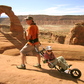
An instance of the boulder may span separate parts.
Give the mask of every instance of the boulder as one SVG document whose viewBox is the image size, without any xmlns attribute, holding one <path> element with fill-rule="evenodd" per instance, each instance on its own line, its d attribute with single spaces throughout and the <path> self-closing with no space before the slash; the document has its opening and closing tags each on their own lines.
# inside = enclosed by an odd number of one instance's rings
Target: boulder
<svg viewBox="0 0 84 84">
<path fill-rule="evenodd" d="M 70 33 L 66 36 L 65 40 L 65 44 L 69 44 L 78 45 L 84 45 L 84 23 L 79 23 L 75 24 L 75 26 L 71 29 Z"/>
<path fill-rule="evenodd" d="M 56 42 L 63 44 L 64 44 L 65 38 L 65 36 L 58 36 L 56 40 Z"/>
</svg>

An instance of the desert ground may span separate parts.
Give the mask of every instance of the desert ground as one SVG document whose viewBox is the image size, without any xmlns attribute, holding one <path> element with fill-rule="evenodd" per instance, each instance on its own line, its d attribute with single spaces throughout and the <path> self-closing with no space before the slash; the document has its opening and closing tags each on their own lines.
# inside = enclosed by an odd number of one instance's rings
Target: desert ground
<svg viewBox="0 0 84 84">
<path fill-rule="evenodd" d="M 69 84 L 84 84 L 84 64 L 83 66 L 84 61 L 73 61 L 67 60 L 68 64 L 72 64 L 73 65 L 72 68 L 77 68 L 81 70 L 82 74 L 82 75 L 79 79 L 75 79 L 70 76 L 71 75 L 60 73 L 54 69 L 50 69 L 47 65 L 47 64 L 42 63 L 42 62 L 41 60 L 42 69 L 39 69 L 32 66 L 37 63 L 37 58 L 33 56 L 27 56 L 27 60 L 26 69 L 24 70 L 18 69 L 15 67 L 21 63 L 20 56 L 9 56 L 0 54 L 0 84 L 53 84 L 51 83 L 56 84 L 66 84 L 64 83 Z"/>
<path fill-rule="evenodd" d="M 83 66 L 84 60 L 84 46 L 76 45 L 70 45 L 55 43 L 47 43 L 47 40 L 45 39 L 40 39 L 45 41 L 42 42 L 43 47 L 48 46 L 46 45 L 51 45 L 53 47 L 53 51 L 57 57 L 61 55 L 67 60 L 68 64 L 72 64 L 73 65 L 72 68 L 77 68 L 81 70 L 82 74 L 82 75 L 79 79 L 75 79 L 70 76 L 71 75 L 60 73 L 56 70 L 54 69 L 50 69 L 47 65 L 42 62 L 42 59 L 41 61 L 42 69 L 39 69 L 32 66 L 37 63 L 37 58 L 34 56 L 27 56 L 27 62 L 26 66 L 27 68 L 25 70 L 17 69 L 16 66 L 21 64 L 21 58 L 19 54 L 19 49 L 14 46 L 20 46 L 18 41 L 15 41 L 15 39 L 12 39 L 7 36 L 9 35 L 6 35 L 6 36 L 1 33 L 0 34 L 0 39 L 1 37 L 0 44 L 0 48 L 1 52 L 0 57 L 0 84 L 66 84 L 64 83 L 69 84 L 84 84 L 84 64 Z M 65 32 L 62 33 L 65 34 L 68 30 Z M 59 35 L 59 32 L 58 33 Z"/>
</svg>

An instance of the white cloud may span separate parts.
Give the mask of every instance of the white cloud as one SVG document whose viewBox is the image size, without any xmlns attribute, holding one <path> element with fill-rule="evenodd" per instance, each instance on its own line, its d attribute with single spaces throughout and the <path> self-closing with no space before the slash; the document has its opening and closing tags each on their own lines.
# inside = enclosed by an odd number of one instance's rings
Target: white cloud
<svg viewBox="0 0 84 84">
<path fill-rule="evenodd" d="M 72 14 L 77 15 L 78 14 L 83 15 L 84 13 L 84 6 L 81 6 L 79 7 L 67 8 L 64 10 L 68 13 L 66 14 Z"/>
<path fill-rule="evenodd" d="M 59 6 L 48 8 L 43 10 L 45 14 L 52 15 L 76 15 L 80 14 L 80 15 L 84 14 L 84 6 L 79 6 L 71 7 L 67 5 L 57 5 Z"/>
</svg>

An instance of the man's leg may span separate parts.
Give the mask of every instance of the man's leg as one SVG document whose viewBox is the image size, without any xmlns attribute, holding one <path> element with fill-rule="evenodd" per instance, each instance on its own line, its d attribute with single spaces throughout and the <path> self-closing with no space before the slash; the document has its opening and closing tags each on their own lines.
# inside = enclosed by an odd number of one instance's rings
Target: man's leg
<svg viewBox="0 0 84 84">
<path fill-rule="evenodd" d="M 38 64 L 40 64 L 41 57 L 39 56 L 41 55 L 35 55 L 37 56 Z"/>
<path fill-rule="evenodd" d="M 24 56 L 21 52 L 20 55 L 21 53 L 21 58 L 22 64 L 24 64 L 25 66 L 26 60 L 26 56 Z"/>
<path fill-rule="evenodd" d="M 65 57 L 61 56 L 61 59 L 63 63 L 67 66 L 68 66 L 68 64 L 64 58 Z"/>
<path fill-rule="evenodd" d="M 26 69 L 26 64 L 25 66 L 26 60 L 26 56 L 25 56 L 21 53 L 20 52 L 21 58 L 21 60 L 22 64 L 16 67 L 19 69 Z"/>
<path fill-rule="evenodd" d="M 33 46 L 31 46 L 27 44 L 20 50 L 21 60 L 21 65 L 16 67 L 19 69 L 26 69 L 26 64 L 25 66 L 26 60 L 26 54 L 32 50 L 33 48 Z"/>
<path fill-rule="evenodd" d="M 37 57 L 38 62 L 35 66 L 34 64 L 34 67 L 41 68 L 41 63 L 40 62 L 41 58 L 40 55 L 36 55 Z"/>
<path fill-rule="evenodd" d="M 34 47 L 33 54 L 35 54 L 37 57 L 37 62 L 39 62 L 35 65 L 34 66 L 34 67 L 41 68 L 41 62 L 40 64 L 41 58 L 41 57 L 36 51 Z M 36 46 L 39 52 L 39 45 L 36 45 Z"/>
<path fill-rule="evenodd" d="M 65 70 L 69 68 L 69 67 L 65 59 L 61 56 L 57 58 L 58 60 L 58 65 L 64 69 Z"/>
</svg>

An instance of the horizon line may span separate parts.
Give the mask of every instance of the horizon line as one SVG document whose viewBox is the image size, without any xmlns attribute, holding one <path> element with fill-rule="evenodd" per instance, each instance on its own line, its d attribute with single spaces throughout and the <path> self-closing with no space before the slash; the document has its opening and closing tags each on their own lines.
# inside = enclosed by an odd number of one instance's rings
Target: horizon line
<svg viewBox="0 0 84 84">
<path fill-rule="evenodd" d="M 15 15 L 18 16 L 29 16 L 40 15 L 53 16 L 83 16 L 84 14 L 76 15 L 54 15 L 42 14 L 29 14 L 27 15 Z M 6 15 L 2 15 L 2 17 L 0 14 L 0 18 L 4 18 L 9 17 L 9 16 L 4 13 Z"/>
</svg>

